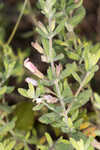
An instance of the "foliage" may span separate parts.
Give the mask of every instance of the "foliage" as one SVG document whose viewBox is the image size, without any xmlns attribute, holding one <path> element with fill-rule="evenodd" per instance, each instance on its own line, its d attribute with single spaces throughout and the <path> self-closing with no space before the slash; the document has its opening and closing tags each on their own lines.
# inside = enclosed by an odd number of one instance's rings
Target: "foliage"
<svg viewBox="0 0 100 150">
<path fill-rule="evenodd" d="M 100 123 L 99 116 L 100 102 L 100 98 L 99 94 L 93 92 L 91 88 L 91 81 L 99 67 L 97 64 L 100 58 L 100 44 L 94 44 L 91 42 L 81 39 L 76 35 L 75 30 L 78 24 L 81 22 L 85 15 L 85 10 L 83 6 L 83 0 L 38 0 L 37 5 L 37 12 L 42 14 L 43 18 L 41 21 L 37 21 L 34 15 L 33 9 L 29 0 L 26 0 L 17 6 L 17 10 L 20 11 L 19 17 L 11 34 L 6 43 L 6 29 L 9 23 L 8 24 L 3 21 L 3 12 L 0 18 L 0 32 L 1 30 L 0 39 L 0 49 L 1 53 L 0 58 L 0 101 L 1 99 L 0 108 L 0 150 L 32 150 L 35 144 L 35 149 L 46 150 L 53 150 L 51 149 L 60 150 L 60 149 L 67 150 L 93 150 L 98 147 L 98 143 L 95 138 L 96 136 L 100 136 L 100 131 L 98 127 Z M 28 15 L 33 21 L 36 28 L 34 32 L 37 32 L 39 36 L 36 41 L 31 43 L 32 47 L 41 55 L 41 61 L 47 63 L 48 67 L 45 73 L 40 71 L 35 64 L 33 64 L 29 58 L 25 59 L 29 54 L 29 52 L 26 48 L 22 53 L 22 49 L 17 49 L 16 55 L 11 45 L 13 39 L 23 15 Z M 32 78 L 28 77 L 24 80 L 28 83 L 28 89 L 22 88 L 18 88 L 18 92 L 26 98 L 30 99 L 32 101 L 22 101 L 17 104 L 11 105 L 6 100 L 6 96 L 12 95 L 16 89 L 15 82 L 21 83 L 25 75 L 23 64 L 24 60 L 24 66 L 33 74 Z M 89 113 L 87 109 L 87 104 L 91 103 L 93 111 Z M 34 33 L 32 31 L 22 35 L 25 39 Z M 48 133 L 48 124 L 54 132 L 54 136 L 51 137 L 52 133 Z M 5 6 L 1 2 L 0 9 L 1 13 Z M 13 85 L 10 83 L 11 78 L 15 78 Z M 37 123 L 37 117 L 39 122 Z M 43 135 L 45 131 L 45 136 Z"/>
<path fill-rule="evenodd" d="M 81 131 L 80 127 L 82 126 L 84 127 L 85 119 L 81 113 L 82 108 L 88 101 L 92 99 L 93 93 L 90 84 L 90 82 L 98 68 L 97 63 L 100 57 L 100 44 L 98 48 L 90 42 L 80 40 L 78 36 L 74 32 L 75 27 L 79 24 L 85 15 L 85 10 L 82 4 L 82 0 L 77 1 L 73 0 L 65 2 L 65 0 L 59 1 L 59 5 L 56 0 L 39 0 L 39 7 L 42 13 L 48 21 L 44 24 L 38 21 L 36 31 L 40 34 L 40 38 L 37 42 L 33 42 L 32 45 L 41 55 L 41 60 L 49 64 L 46 75 L 40 72 L 37 68 L 29 59 L 29 58 L 24 61 L 24 66 L 39 78 L 37 80 L 31 79 L 33 78 L 27 80 L 29 88 L 28 90 L 20 88 L 18 90 L 20 94 L 33 100 L 37 104 L 33 108 L 33 110 L 42 111 L 46 106 L 48 109 L 48 111 L 43 113 L 39 120 L 41 122 L 47 125 L 50 124 L 52 127 L 61 129 L 61 132 L 66 133 L 68 137 L 67 140 L 60 138 L 54 143 L 49 134 L 46 133 L 46 138 L 48 142 L 48 146 L 38 145 L 37 148 L 42 150 L 53 149 L 68 149 L 85 150 L 83 149 L 92 150 L 94 149 L 91 144 L 96 135 L 92 139 L 87 137 L 88 134 L 84 135 Z M 99 97 L 95 94 L 96 101 L 95 106 L 99 101 Z M 70 81 L 71 79 L 75 81 L 72 84 Z M 88 123 L 87 124 L 87 128 L 89 125 L 89 119 L 87 119 Z M 93 136 L 92 133 L 88 136 Z M 76 138 L 79 136 L 79 139 Z"/>
</svg>

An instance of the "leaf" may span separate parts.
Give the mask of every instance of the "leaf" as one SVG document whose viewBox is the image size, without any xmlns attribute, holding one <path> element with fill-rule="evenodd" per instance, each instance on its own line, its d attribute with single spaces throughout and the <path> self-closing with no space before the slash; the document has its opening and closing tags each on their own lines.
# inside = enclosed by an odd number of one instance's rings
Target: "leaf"
<svg viewBox="0 0 100 150">
<path fill-rule="evenodd" d="M 19 88 L 18 91 L 21 95 L 28 98 L 27 90 L 22 88 Z"/>
<path fill-rule="evenodd" d="M 14 86 L 7 86 L 7 91 L 5 92 L 9 94 L 12 93 L 15 88 Z"/>
<path fill-rule="evenodd" d="M 72 75 L 75 79 L 77 81 L 80 83 L 81 83 L 81 80 L 79 76 L 76 72 L 73 72 Z"/>
<path fill-rule="evenodd" d="M 83 2 L 83 0 L 79 0 L 78 3 L 74 3 L 73 5 L 73 1 L 69 1 L 69 4 L 66 11 L 67 13 L 71 13 L 69 12 L 72 11 L 77 8 L 80 7 L 81 7 L 81 6 Z"/>
<path fill-rule="evenodd" d="M 69 128 L 73 128 L 73 124 L 71 118 L 68 118 L 68 126 Z"/>
<path fill-rule="evenodd" d="M 1 135 L 5 134 L 11 130 L 15 127 L 15 120 L 10 121 L 12 122 L 5 123 L 7 124 L 1 127 L 0 128 L 0 135 Z"/>
<path fill-rule="evenodd" d="M 9 106 L 5 104 L 4 106 L 4 104 L 0 104 L 0 109 L 1 111 L 5 111 L 7 113 L 11 113 L 12 112 L 12 108 Z"/>
<path fill-rule="evenodd" d="M 60 142 L 55 145 L 55 150 L 74 150 L 71 144 L 69 142 L 68 144 L 63 142 Z"/>
<path fill-rule="evenodd" d="M 37 148 L 41 150 L 48 150 L 48 147 L 44 145 L 37 145 Z"/>
<path fill-rule="evenodd" d="M 1 144 L 0 142 L 0 150 L 5 150 L 5 149 L 2 142 Z"/>
<path fill-rule="evenodd" d="M 42 38 L 42 44 L 46 55 L 49 56 L 49 41 L 46 39 Z"/>
<path fill-rule="evenodd" d="M 14 114 L 13 114 L 16 118 L 17 116 L 16 127 L 18 129 L 24 131 L 28 131 L 32 129 L 34 121 L 34 112 L 32 111 L 33 105 L 33 103 L 28 101 L 24 101 L 19 103 L 16 105 L 15 111 L 14 109 Z"/>
<path fill-rule="evenodd" d="M 16 143 L 16 141 L 12 140 L 14 141 L 10 141 L 8 145 L 6 145 L 5 150 L 12 150 L 14 147 Z"/>
<path fill-rule="evenodd" d="M 35 93 L 34 88 L 32 84 L 33 83 L 28 83 L 29 88 L 27 92 L 28 96 L 28 97 L 33 99 L 35 97 Z"/>
<path fill-rule="evenodd" d="M 42 31 L 40 30 L 42 29 L 36 28 L 36 30 L 42 37 L 47 38 L 48 38 L 48 35 L 46 34 Z"/>
<path fill-rule="evenodd" d="M 44 86 L 41 84 L 37 86 L 39 87 L 36 88 L 36 97 L 38 97 L 46 92 Z"/>
<path fill-rule="evenodd" d="M 62 71 L 60 75 L 60 79 L 63 79 L 69 76 L 74 72 L 77 71 L 77 67 L 76 63 L 72 63 L 74 64 L 68 64 L 66 65 L 66 69 L 63 71 Z"/>
<path fill-rule="evenodd" d="M 60 116 L 57 116 L 59 115 L 53 112 L 50 113 L 47 113 L 43 115 L 39 118 L 39 121 L 46 124 L 50 124 L 56 121 L 57 120 L 59 120 Z"/>
<path fill-rule="evenodd" d="M 85 91 L 81 92 L 74 102 L 72 106 L 70 111 L 74 111 L 84 105 L 89 101 L 89 97 L 90 98 L 92 93 L 91 90 L 83 90 Z"/>
<path fill-rule="evenodd" d="M 47 71 L 48 75 L 48 79 L 51 80 L 53 80 L 53 75 L 51 67 L 49 67 Z"/>
<path fill-rule="evenodd" d="M 56 61 L 60 60 L 64 58 L 64 54 L 60 53 L 62 54 L 57 55 L 54 59 L 54 61 Z"/>
<path fill-rule="evenodd" d="M 40 104 L 33 107 L 34 112 L 35 111 L 38 111 L 42 109 L 44 105 L 42 104 Z"/>
<path fill-rule="evenodd" d="M 48 32 L 44 25 L 43 26 L 42 22 L 39 21 L 38 24 L 38 26 L 44 34 L 48 35 Z"/>
<path fill-rule="evenodd" d="M 66 52 L 66 53 L 68 57 L 69 58 L 73 60 L 77 60 L 78 62 L 79 58 L 79 55 L 77 53 L 69 51 Z"/>
<path fill-rule="evenodd" d="M 46 132 L 45 134 L 47 141 L 50 147 L 51 146 L 53 145 L 53 141 L 50 135 Z"/>
<path fill-rule="evenodd" d="M 65 19 L 61 21 L 61 22 L 57 27 L 54 32 L 54 35 L 58 34 L 64 27 L 66 20 Z"/>
<path fill-rule="evenodd" d="M 94 76 L 94 73 L 98 70 L 98 66 L 96 65 L 94 66 L 93 66 L 89 72 L 89 74 L 86 80 L 85 81 L 84 85 L 88 84 Z"/>
<path fill-rule="evenodd" d="M 71 17 L 73 18 L 68 19 L 68 24 L 73 25 L 71 26 L 76 27 L 81 21 L 84 17 L 86 13 L 84 7 L 82 6 L 75 11 L 73 16 Z"/>
<path fill-rule="evenodd" d="M 7 90 L 7 86 L 4 86 L 0 88 L 0 96 L 5 94 Z"/>
</svg>

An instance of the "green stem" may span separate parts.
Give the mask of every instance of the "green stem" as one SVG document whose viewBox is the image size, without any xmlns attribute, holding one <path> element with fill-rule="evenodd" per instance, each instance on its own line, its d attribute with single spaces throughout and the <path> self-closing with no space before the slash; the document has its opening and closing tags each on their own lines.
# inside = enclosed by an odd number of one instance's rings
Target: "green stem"
<svg viewBox="0 0 100 150">
<path fill-rule="evenodd" d="M 14 36 L 19 25 L 21 19 L 24 13 L 25 8 L 28 1 L 29 0 L 25 0 L 24 3 L 23 7 L 20 14 L 16 24 L 7 42 L 8 46 L 10 44 Z"/>
<path fill-rule="evenodd" d="M 66 126 L 67 124 L 67 118 L 65 105 L 64 101 L 63 101 L 59 87 L 58 80 L 56 79 L 55 83 L 57 94 L 59 98 L 59 101 L 61 105 L 63 112 L 63 117 L 64 115 L 66 122 Z M 53 58 L 52 54 L 53 56 L 53 48 L 52 47 L 53 43 L 52 45 L 53 38 L 51 35 L 49 38 L 49 51 L 50 61 L 52 62 L 50 62 L 52 70 L 52 71 L 54 78 L 56 77 L 55 66 L 54 65 Z M 53 19 L 49 18 L 49 30 L 51 25 L 52 20 Z M 51 33 L 53 32 L 51 31 L 50 31 Z"/>
<path fill-rule="evenodd" d="M 86 81 L 86 80 L 90 74 L 90 72 L 87 72 L 85 76 L 78 89 L 75 94 L 75 99 L 77 97 L 84 86 L 84 85 Z M 68 107 L 66 114 L 67 113 L 68 114 L 74 102 L 74 100 Z"/>
</svg>

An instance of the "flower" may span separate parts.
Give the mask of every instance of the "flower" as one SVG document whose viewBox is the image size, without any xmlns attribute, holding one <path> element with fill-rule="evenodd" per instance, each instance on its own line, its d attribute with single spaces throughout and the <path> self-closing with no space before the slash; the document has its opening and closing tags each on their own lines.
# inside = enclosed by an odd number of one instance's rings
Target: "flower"
<svg viewBox="0 0 100 150">
<path fill-rule="evenodd" d="M 38 77 L 43 79 L 44 77 L 44 76 L 37 68 L 29 59 L 28 57 L 26 60 L 25 58 L 24 65 L 25 67 L 35 75 L 38 76 Z"/>
<path fill-rule="evenodd" d="M 36 98 L 36 102 L 37 104 L 42 102 L 43 99 L 41 98 Z"/>
<path fill-rule="evenodd" d="M 57 102 L 59 100 L 57 98 L 50 95 L 44 95 L 44 97 L 43 97 L 47 102 L 48 103 L 52 103 L 52 104 Z"/>
<path fill-rule="evenodd" d="M 28 83 L 30 83 L 34 86 L 37 86 L 38 84 L 39 83 L 35 80 L 31 78 L 28 77 L 24 80 Z"/>
<path fill-rule="evenodd" d="M 62 69 L 62 65 L 60 64 L 56 66 L 56 76 L 58 77 L 59 76 Z"/>
</svg>

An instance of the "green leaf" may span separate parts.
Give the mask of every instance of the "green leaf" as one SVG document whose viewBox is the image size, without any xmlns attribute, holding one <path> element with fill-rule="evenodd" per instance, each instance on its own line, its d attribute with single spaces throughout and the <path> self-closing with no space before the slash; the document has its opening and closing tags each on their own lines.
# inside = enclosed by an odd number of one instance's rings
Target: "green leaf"
<svg viewBox="0 0 100 150">
<path fill-rule="evenodd" d="M 56 61 L 60 60 L 64 58 L 64 54 L 60 53 L 62 54 L 57 55 L 54 59 L 54 61 Z"/>
<path fill-rule="evenodd" d="M 12 121 L 7 123 L 5 123 L 7 124 L 2 127 L 0 127 L 0 135 L 1 135 L 5 134 L 11 130 L 15 127 L 15 120 Z"/>
<path fill-rule="evenodd" d="M 18 91 L 22 96 L 27 97 L 28 97 L 27 90 L 22 88 L 19 88 Z"/>
<path fill-rule="evenodd" d="M 35 111 L 38 111 L 42 109 L 44 105 L 42 104 L 40 104 L 33 107 L 34 112 Z"/>
<path fill-rule="evenodd" d="M 73 60 L 77 60 L 78 62 L 79 58 L 79 55 L 77 53 L 69 51 L 66 52 L 66 53 L 68 57 L 69 58 Z"/>
<path fill-rule="evenodd" d="M 80 7 L 81 7 L 81 6 L 83 2 L 83 0 L 79 0 L 78 3 L 73 3 L 73 1 L 69 1 L 69 4 L 66 11 L 67 13 L 71 13 L 69 12 L 72 11 L 77 8 Z"/>
<path fill-rule="evenodd" d="M 37 145 L 37 148 L 41 150 L 48 150 L 48 146 L 42 145 Z"/>
<path fill-rule="evenodd" d="M 15 127 L 20 130 L 24 131 L 28 131 L 32 129 L 34 122 L 34 112 L 32 111 L 33 105 L 33 103 L 28 101 L 23 101 L 25 102 L 21 102 L 16 105 L 16 109 L 15 109 L 13 114 L 16 118 L 17 116 L 16 125 Z"/>
<path fill-rule="evenodd" d="M 79 76 L 76 72 L 73 72 L 72 75 L 75 79 L 77 81 L 80 83 L 81 83 L 81 80 Z"/>
<path fill-rule="evenodd" d="M 75 121 L 77 119 L 79 112 L 79 110 L 75 110 L 77 111 L 73 111 L 71 119 L 73 120 L 71 121 Z"/>
<path fill-rule="evenodd" d="M 61 22 L 57 27 L 54 32 L 54 35 L 58 34 L 64 27 L 66 20 L 65 19 L 61 21 Z"/>
<path fill-rule="evenodd" d="M 48 35 L 46 34 L 42 31 L 40 30 L 42 29 L 36 28 L 36 30 L 42 37 L 47 38 L 48 38 Z"/>
<path fill-rule="evenodd" d="M 53 75 L 51 67 L 49 67 L 47 71 L 48 75 L 48 79 L 51 80 L 53 80 Z"/>
<path fill-rule="evenodd" d="M 73 95 L 72 91 L 67 81 L 67 79 L 65 79 L 63 85 L 63 90 L 62 95 L 65 99 L 66 97 L 66 100 L 63 100 L 66 102 L 70 100 L 71 97 L 72 99 Z M 67 100 L 67 98 L 68 98 L 68 99 Z"/>
<path fill-rule="evenodd" d="M 28 84 L 29 88 L 27 92 L 28 96 L 28 97 L 33 99 L 35 97 L 35 93 L 34 88 L 32 84 L 33 83 L 30 83 Z"/>
<path fill-rule="evenodd" d="M 71 144 L 69 142 L 68 144 L 61 142 L 57 143 L 55 146 L 55 150 L 74 150 Z"/>
<path fill-rule="evenodd" d="M 5 149 L 2 142 L 1 144 L 0 142 L 0 150 L 5 150 Z"/>
<path fill-rule="evenodd" d="M 86 13 L 84 7 L 82 5 L 81 7 L 77 9 L 72 17 L 73 18 L 68 19 L 68 24 L 73 25 L 71 26 L 76 27 L 81 21 L 84 17 Z"/>
<path fill-rule="evenodd" d="M 15 88 L 14 86 L 7 86 L 7 91 L 5 92 L 9 94 L 12 93 Z"/>
<path fill-rule="evenodd" d="M 56 121 L 57 120 L 59 120 L 60 116 L 57 116 L 59 115 L 53 112 L 50 112 L 52 113 L 48 113 L 43 115 L 39 118 L 39 121 L 46 124 L 50 124 Z"/>
<path fill-rule="evenodd" d="M 88 84 L 94 76 L 94 73 L 98 70 L 98 66 L 96 65 L 94 66 L 93 66 L 89 73 L 88 77 L 86 79 L 84 85 Z"/>
<path fill-rule="evenodd" d="M 66 69 L 63 71 L 62 71 L 60 75 L 60 79 L 63 79 L 69 76 L 74 72 L 77 71 L 77 67 L 76 63 L 72 63 L 74 64 L 68 64 L 66 65 Z"/>
<path fill-rule="evenodd" d="M 50 147 L 51 146 L 53 145 L 53 141 L 50 135 L 46 132 L 45 134 L 47 141 Z"/>
<path fill-rule="evenodd" d="M 0 96 L 5 94 L 7 90 L 7 86 L 4 86 L 0 88 Z"/>
<path fill-rule="evenodd" d="M 1 111 L 5 111 L 7 113 L 11 113 L 12 112 L 12 108 L 9 106 L 5 104 L 0 104 L 0 109 Z"/>
<path fill-rule="evenodd" d="M 78 97 L 76 97 L 76 100 L 74 102 L 70 111 L 74 111 L 84 105 L 89 101 L 89 97 L 90 99 L 92 92 L 91 94 L 91 90 L 84 90 L 84 91 L 80 93 Z"/>
<path fill-rule="evenodd" d="M 42 38 L 42 44 L 46 55 L 49 56 L 49 41 L 46 39 Z"/>
<path fill-rule="evenodd" d="M 41 83 L 40 86 L 39 84 L 36 90 L 36 97 L 38 97 L 46 92 L 44 87 Z"/>
<path fill-rule="evenodd" d="M 16 141 L 10 141 L 8 145 L 6 145 L 5 150 L 12 150 L 14 147 L 16 143 Z"/>
</svg>

